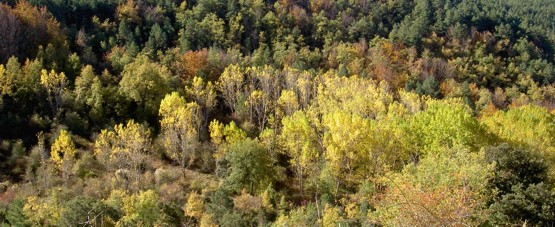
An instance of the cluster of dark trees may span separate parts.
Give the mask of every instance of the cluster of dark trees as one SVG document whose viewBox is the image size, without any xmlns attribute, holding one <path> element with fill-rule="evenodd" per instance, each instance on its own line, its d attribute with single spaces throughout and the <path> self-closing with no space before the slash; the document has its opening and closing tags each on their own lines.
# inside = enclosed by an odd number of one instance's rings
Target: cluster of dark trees
<svg viewBox="0 0 555 227">
<path fill-rule="evenodd" d="M 555 41 L 555 20 L 555 4 L 548 0 L 403 0 L 381 1 L 359 0 L 199 0 L 181 1 L 159 0 L 0 0 L 0 224 L 8 226 L 141 225 L 262 226 L 471 225 L 555 225 Z"/>
</svg>

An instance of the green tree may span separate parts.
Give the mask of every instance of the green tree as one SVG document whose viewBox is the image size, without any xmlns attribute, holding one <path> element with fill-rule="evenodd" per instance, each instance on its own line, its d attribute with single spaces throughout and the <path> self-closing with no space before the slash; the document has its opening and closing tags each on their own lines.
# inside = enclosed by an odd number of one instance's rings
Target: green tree
<svg viewBox="0 0 555 227">
<path fill-rule="evenodd" d="M 172 85 L 172 77 L 167 68 L 157 63 L 152 62 L 145 56 L 140 56 L 135 59 L 135 61 L 125 66 L 122 74 L 122 78 L 119 84 L 119 88 L 118 93 L 124 97 L 129 101 L 136 104 L 138 108 L 135 116 L 141 119 L 149 119 L 157 115 L 157 113 L 161 101 L 164 95 L 168 93 Z"/>
<path fill-rule="evenodd" d="M 58 224 L 66 226 L 85 225 L 98 225 L 102 223 L 102 219 L 107 215 L 107 207 L 99 200 L 90 197 L 84 196 L 76 196 L 67 202 L 60 216 L 60 219 Z"/>
<path fill-rule="evenodd" d="M 487 185 L 490 191 L 490 202 L 491 222 L 498 225 L 522 224 L 526 223 L 534 225 L 542 225 L 555 222 L 553 212 L 555 207 L 553 203 L 555 195 L 550 189 L 548 177 L 548 167 L 543 158 L 533 151 L 512 147 L 507 144 L 503 144 L 493 147 L 488 147 L 484 149 L 488 162 L 495 163 L 493 177 L 489 180 Z"/>
<path fill-rule="evenodd" d="M 80 76 L 77 77 L 75 81 L 75 86 L 74 90 L 75 100 L 79 105 L 84 105 L 86 106 L 85 110 L 91 118 L 97 122 L 101 122 L 102 118 L 104 115 L 103 103 L 105 102 L 103 92 L 104 88 L 99 77 L 94 74 L 93 67 L 87 64 L 82 70 Z"/>
<path fill-rule="evenodd" d="M 433 12 L 431 8 L 431 4 L 430 0 L 418 0 L 413 10 L 410 14 L 405 17 L 401 23 L 395 25 L 389 36 L 391 39 L 398 40 L 406 44 L 411 46 L 420 44 L 423 37 L 427 33 L 432 22 L 431 19 Z"/>
<path fill-rule="evenodd" d="M 431 99 L 426 102 L 426 110 L 416 113 L 410 120 L 410 125 L 408 131 L 413 142 L 412 142 L 421 153 L 433 152 L 441 147 L 451 147 L 460 145 L 471 148 L 476 148 L 487 141 L 486 132 L 472 115 L 471 109 L 464 104 L 463 100 L 459 99 L 455 99 L 435 100 Z"/>
<path fill-rule="evenodd" d="M 277 180 L 280 175 L 279 170 L 275 167 L 275 163 L 267 153 L 267 150 L 255 139 L 246 138 L 246 139 L 231 144 L 229 150 L 226 154 L 225 159 L 229 161 L 229 175 L 225 180 L 224 184 L 229 185 L 237 192 L 244 187 L 252 193 L 260 191 L 265 189 L 267 185 L 271 184 Z"/>
<path fill-rule="evenodd" d="M 148 41 L 147 40 L 146 48 L 152 51 L 159 50 L 164 50 L 167 46 L 167 35 L 158 23 L 155 23 L 151 28 Z"/>
</svg>

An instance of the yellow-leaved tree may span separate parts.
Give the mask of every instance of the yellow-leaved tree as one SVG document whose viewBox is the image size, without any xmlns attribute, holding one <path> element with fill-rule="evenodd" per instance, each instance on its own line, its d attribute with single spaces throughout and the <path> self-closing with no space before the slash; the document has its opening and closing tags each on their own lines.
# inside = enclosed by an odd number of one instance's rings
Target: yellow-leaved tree
<svg viewBox="0 0 555 227">
<path fill-rule="evenodd" d="M 304 188 L 304 175 L 314 176 L 319 156 L 317 140 L 317 133 L 310 123 L 309 118 L 301 111 L 297 111 L 291 116 L 285 117 L 282 121 L 283 128 L 279 137 L 282 145 L 285 149 L 283 150 L 285 154 L 289 156 L 291 164 L 295 167 L 295 171 L 299 180 L 301 194 L 303 194 Z"/>
<path fill-rule="evenodd" d="M 221 158 L 225 155 L 227 151 L 227 147 L 231 144 L 242 141 L 247 138 L 247 134 L 232 121 L 227 126 L 214 119 L 210 124 L 209 128 L 210 132 L 211 141 L 220 147 L 219 148 L 218 153 L 214 154 L 215 158 Z"/>
<path fill-rule="evenodd" d="M 210 82 L 205 82 L 201 77 L 195 77 L 192 82 L 191 86 L 186 87 L 185 92 L 186 90 L 187 95 L 193 99 L 197 103 L 199 107 L 199 114 L 201 121 L 198 130 L 199 137 L 205 134 L 209 122 L 208 120 L 212 111 L 216 106 L 217 103 L 216 96 L 215 86 Z"/>
<path fill-rule="evenodd" d="M 140 166 L 143 164 L 145 158 L 145 154 L 149 151 L 151 142 L 150 141 L 150 133 L 148 129 L 132 120 L 128 120 L 127 124 L 119 124 L 115 126 L 113 131 L 106 130 L 102 130 L 95 142 L 95 156 L 110 169 L 115 170 L 134 170 L 137 182 L 139 179 Z"/>
<path fill-rule="evenodd" d="M 53 115 L 55 118 L 59 117 L 60 111 L 62 104 L 62 98 L 67 82 L 67 78 L 63 72 L 57 73 L 53 70 L 49 72 L 46 70 L 42 70 L 40 80 L 41 85 L 47 90 L 48 96 L 49 101 L 51 105 Z"/>
<path fill-rule="evenodd" d="M 371 124 L 370 120 L 363 118 L 358 115 L 344 112 L 334 112 L 323 116 L 323 124 L 327 130 L 324 136 L 323 144 L 326 151 L 325 153 L 326 165 L 331 172 L 336 181 L 336 194 L 338 193 L 342 182 L 347 186 L 355 182 L 358 174 L 366 175 L 368 173 L 362 168 L 357 168 L 360 166 L 364 167 L 370 150 L 371 134 Z"/>
<path fill-rule="evenodd" d="M 236 111 L 239 104 L 239 100 L 243 92 L 244 74 L 245 74 L 244 69 L 235 64 L 227 67 L 222 74 L 219 79 L 216 85 L 222 96 L 226 105 L 230 108 L 233 115 Z"/>
<path fill-rule="evenodd" d="M 3 96 L 7 95 L 11 95 L 12 93 L 13 86 L 14 82 L 14 78 L 5 71 L 4 65 L 0 65 L 0 104 L 2 104 Z"/>
<path fill-rule="evenodd" d="M 74 163 L 75 162 L 76 148 L 69 134 L 66 130 L 61 130 L 59 135 L 52 145 L 50 154 L 52 162 L 54 163 L 56 167 L 62 174 L 63 179 L 66 180 L 69 176 L 69 174 Z"/>
<path fill-rule="evenodd" d="M 483 117 L 480 122 L 486 126 L 487 130 L 497 136 L 502 140 L 507 142 L 516 147 L 523 147 L 531 150 L 546 158 L 549 163 L 555 163 L 555 115 L 549 113 L 547 109 L 543 107 L 532 105 L 526 105 L 520 107 L 511 109 L 507 111 L 500 111 L 490 116 Z M 550 175 L 555 177 L 555 169 L 551 168 Z"/>
<path fill-rule="evenodd" d="M 188 167 L 187 160 L 192 161 L 194 158 L 195 150 L 198 144 L 198 130 L 201 124 L 200 107 L 194 102 L 190 103 L 186 103 L 184 98 L 180 96 L 177 92 L 170 93 L 162 100 L 159 111 L 159 115 L 163 118 L 160 121 L 162 129 L 163 140 L 166 151 L 171 158 L 178 162 L 181 168 Z"/>
</svg>

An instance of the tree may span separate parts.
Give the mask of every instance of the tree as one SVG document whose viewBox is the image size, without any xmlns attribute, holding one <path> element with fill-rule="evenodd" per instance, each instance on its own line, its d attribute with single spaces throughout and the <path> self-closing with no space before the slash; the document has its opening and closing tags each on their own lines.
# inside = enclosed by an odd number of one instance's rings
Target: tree
<svg viewBox="0 0 555 227">
<path fill-rule="evenodd" d="M 229 66 L 225 69 L 216 85 L 222 96 L 227 107 L 230 108 L 232 114 L 235 114 L 237 107 L 243 104 L 238 101 L 246 97 L 242 97 L 243 93 L 244 74 L 244 70 L 235 64 Z"/>
<path fill-rule="evenodd" d="M 247 98 L 245 105 L 247 104 L 250 121 L 257 124 L 259 128 L 259 132 L 263 130 L 268 119 L 268 115 L 270 112 L 271 105 L 270 100 L 267 93 L 259 90 L 254 90 Z"/>
<path fill-rule="evenodd" d="M 369 218 L 375 220 L 384 225 L 401 225 L 422 226 L 437 225 L 441 226 L 458 224 L 467 225 L 478 225 L 487 220 L 487 213 L 485 196 L 487 192 L 484 182 L 488 181 L 494 165 L 486 163 L 484 152 L 475 153 L 459 147 L 436 153 L 430 153 L 417 163 L 409 164 L 399 173 L 394 173 L 386 175 L 384 180 L 388 188 L 376 205 L 376 211 L 369 214 Z"/>
<path fill-rule="evenodd" d="M 229 175 L 225 180 L 223 184 L 230 185 L 232 189 L 238 192 L 240 189 L 245 188 L 252 193 L 263 190 L 269 185 L 279 178 L 280 174 L 276 168 L 274 167 L 275 163 L 267 153 L 267 150 L 255 139 L 245 138 L 247 139 L 230 144 L 229 150 L 226 154 L 225 158 L 229 161 L 229 167 L 230 171 Z"/>
<path fill-rule="evenodd" d="M 416 93 L 423 95 L 428 95 L 434 98 L 439 98 L 440 93 L 439 90 L 439 84 L 435 78 L 434 76 L 429 76 L 421 83 L 417 83 L 415 90 Z"/>
<path fill-rule="evenodd" d="M 319 153 L 317 149 L 317 136 L 316 132 L 312 127 L 308 118 L 302 111 L 297 111 L 292 116 L 288 116 L 283 119 L 282 122 L 283 127 L 280 136 L 280 141 L 285 148 L 284 153 L 290 157 L 290 163 L 295 167 L 295 171 L 299 180 L 301 195 L 304 191 L 304 176 L 314 176 L 315 167 L 319 157 Z"/>
<path fill-rule="evenodd" d="M 74 144 L 69 134 L 66 130 L 61 130 L 59 135 L 52 145 L 50 155 L 51 155 L 51 159 L 55 165 L 58 170 L 62 172 L 62 176 L 66 181 L 69 177 L 69 174 L 73 165 L 75 162 L 76 149 Z"/>
<path fill-rule="evenodd" d="M 533 105 L 526 105 L 517 108 L 513 108 L 506 111 L 499 111 L 492 115 L 482 118 L 481 121 L 489 131 L 503 140 L 508 142 L 514 146 L 528 148 L 545 157 L 548 163 L 552 164 L 555 163 L 555 156 L 553 155 L 555 151 L 555 117 L 550 113 L 545 108 Z M 555 174 L 552 169 L 550 175 Z"/>
<path fill-rule="evenodd" d="M 133 0 L 127 0 L 126 2 L 121 4 L 117 6 L 116 10 L 117 14 L 116 13 L 117 18 L 121 21 L 124 21 L 128 23 L 130 22 L 132 23 L 139 24 L 141 23 L 141 19 L 139 15 L 139 8 L 140 6 L 136 4 Z"/>
<path fill-rule="evenodd" d="M 29 1 L 18 1 L 13 11 L 17 16 L 20 25 L 21 25 L 16 47 L 18 52 L 15 55 L 21 60 L 36 57 L 37 53 L 41 47 L 45 48 L 49 45 L 54 49 L 56 49 L 57 57 L 63 58 L 68 56 L 67 52 L 68 48 L 65 35 L 60 27 L 60 25 L 48 11 L 44 6 L 40 8 L 32 5 Z M 58 64 L 64 63 L 60 61 Z"/>
<path fill-rule="evenodd" d="M 161 26 L 157 23 L 151 27 L 151 29 L 147 43 L 147 47 L 152 51 L 159 50 L 164 50 L 167 46 L 167 37 L 166 33 L 162 30 Z"/>
<path fill-rule="evenodd" d="M 230 122 L 227 126 L 214 119 L 210 124 L 209 128 L 211 140 L 214 143 L 219 146 L 219 151 L 215 155 L 216 158 L 223 158 L 227 154 L 228 146 L 235 143 L 246 139 L 247 137 L 246 133 L 236 125 L 234 121 Z"/>
<path fill-rule="evenodd" d="M 327 73 L 318 77 L 319 84 L 314 86 L 319 88 L 315 98 L 317 103 L 318 110 L 322 113 L 330 113 L 336 111 L 341 111 L 358 115 L 365 118 L 374 119 L 378 119 L 384 116 L 387 112 L 387 107 L 393 100 L 392 95 L 388 92 L 389 87 L 385 81 L 378 83 L 358 76 L 344 77 L 339 77 L 333 74 Z M 303 91 L 308 93 L 310 91 Z"/>
<path fill-rule="evenodd" d="M 191 103 L 186 103 L 184 99 L 175 92 L 174 92 L 165 96 L 160 105 L 159 115 L 163 118 L 160 121 L 164 141 L 164 145 L 170 157 L 178 162 L 181 168 L 183 169 L 188 166 L 187 161 L 188 160 L 190 164 L 194 159 L 195 150 L 199 141 L 199 129 L 201 124 L 200 107 L 195 102 Z"/>
<path fill-rule="evenodd" d="M 59 117 L 61 113 L 61 108 L 63 104 L 62 98 L 65 91 L 65 88 L 67 84 L 67 78 L 63 72 L 57 73 L 52 69 L 49 74 L 44 68 L 41 73 L 40 84 L 47 90 L 48 94 L 48 98 L 51 105 L 52 112 L 55 119 Z"/>
<path fill-rule="evenodd" d="M 409 137 L 418 150 L 422 152 L 433 152 L 441 147 L 451 147 L 460 145 L 471 148 L 477 148 L 487 140 L 486 132 L 472 115 L 471 109 L 464 103 L 462 99 L 455 99 L 435 100 L 431 99 L 426 102 L 426 110 L 416 113 L 410 120 Z"/>
<path fill-rule="evenodd" d="M 279 108 L 276 110 L 280 111 L 278 115 L 283 116 L 289 116 L 296 112 L 300 107 L 298 100 L 297 95 L 294 91 L 288 90 L 282 90 L 281 95 L 277 101 L 277 104 Z"/>
<path fill-rule="evenodd" d="M 510 145 L 505 143 L 497 146 L 493 146 L 484 148 L 487 160 L 492 163 L 495 163 L 494 173 L 494 177 L 489 180 L 488 185 L 491 189 L 497 191 L 500 195 L 491 195 L 497 197 L 510 192 L 512 187 L 518 184 L 521 184 L 525 187 L 532 184 L 538 184 L 548 180 L 548 167 L 543 158 L 529 150 L 525 150 L 520 148 L 511 147 Z"/>
<path fill-rule="evenodd" d="M 389 35 L 391 39 L 399 40 L 408 45 L 420 45 L 421 40 L 424 35 L 428 32 L 428 28 L 431 23 L 432 12 L 430 0 L 420 0 L 416 1 L 416 5 L 410 15 L 407 15 L 400 24 L 396 24 L 393 29 Z"/>
<path fill-rule="evenodd" d="M 206 76 L 208 65 L 209 64 L 208 59 L 208 49 L 200 49 L 202 50 L 193 51 L 189 50 L 179 56 L 176 67 L 180 76 L 181 80 L 188 81 L 195 77 L 199 76 Z"/>
<path fill-rule="evenodd" d="M 195 192 L 191 192 L 188 196 L 186 205 L 184 209 L 186 216 L 194 217 L 197 221 L 201 222 L 200 221 L 205 214 L 204 213 L 204 201 L 202 196 Z"/>
<path fill-rule="evenodd" d="M 71 226 L 78 225 L 90 225 L 101 224 L 103 220 L 102 219 L 108 215 L 103 214 L 108 210 L 101 200 L 97 200 L 93 198 L 85 196 L 76 196 L 70 200 L 66 203 L 62 212 L 60 215 L 59 225 Z"/>
<path fill-rule="evenodd" d="M 358 162 L 364 162 L 368 156 L 367 153 L 369 149 L 370 136 L 371 128 L 370 121 L 357 115 L 343 112 L 333 112 L 323 116 L 322 123 L 327 130 L 324 135 L 323 145 L 325 148 L 325 153 L 326 165 L 330 170 L 335 180 L 336 196 L 339 194 L 342 181 L 347 186 L 355 181 L 357 177 L 354 173 L 361 171 L 365 174 L 363 170 L 357 168 Z"/>
<path fill-rule="evenodd" d="M 104 112 L 103 108 L 104 98 L 103 90 L 104 88 L 98 76 L 94 74 L 92 66 L 88 65 L 82 69 L 80 76 L 76 77 L 74 91 L 75 99 L 76 103 L 83 105 L 84 104 L 87 108 L 84 110 L 88 110 L 89 116 L 97 122 L 101 121 Z"/>
<path fill-rule="evenodd" d="M 154 226 L 157 222 L 161 216 L 161 211 L 158 205 L 158 195 L 152 190 L 147 190 L 134 195 L 127 196 L 123 200 L 123 205 L 122 209 L 125 215 L 118 221 L 117 226 L 127 226 L 131 225 L 138 226 Z"/>
<path fill-rule="evenodd" d="M 135 61 L 125 66 L 122 74 L 122 78 L 119 84 L 119 88 L 118 93 L 130 101 L 138 105 L 136 116 L 140 119 L 148 119 L 156 115 L 157 112 L 160 105 L 160 102 L 164 95 L 167 94 L 172 84 L 171 75 L 167 68 L 157 63 L 152 62 L 145 56 L 139 56 Z"/>
<path fill-rule="evenodd" d="M 517 225 L 531 224 L 532 225 L 551 225 L 555 223 L 555 194 L 551 189 L 552 187 L 543 183 L 527 185 L 527 187 L 520 183 L 512 186 L 510 193 L 505 194 L 495 203 L 490 206 L 493 212 L 492 217 L 493 222 L 500 225 L 508 225 L 512 224 Z"/>
<path fill-rule="evenodd" d="M 201 77 L 195 77 L 191 85 L 185 88 L 187 94 L 199 105 L 200 109 L 199 115 L 201 118 L 201 123 L 198 128 L 199 134 L 199 139 L 201 139 L 201 135 L 205 135 L 207 128 L 208 130 L 209 118 L 217 103 L 217 99 L 216 92 L 214 86 L 211 81 L 205 82 Z"/>
<path fill-rule="evenodd" d="M 527 223 L 534 225 L 550 224 L 555 222 L 555 216 L 553 215 L 555 194 L 550 191 L 550 186 L 548 178 L 548 167 L 543 158 L 533 151 L 509 146 L 509 144 L 503 144 L 496 146 L 484 148 L 486 156 L 488 162 L 496 164 L 493 170 L 493 177 L 488 180 L 487 186 L 490 191 L 489 199 L 492 223 L 498 225 L 520 224 Z"/>
<path fill-rule="evenodd" d="M 23 209 L 25 202 L 23 199 L 15 199 L 10 203 L 8 208 L 5 214 L 6 222 L 7 220 L 9 224 L 16 226 L 26 226 L 30 225 L 28 217 L 25 216 Z"/>
<path fill-rule="evenodd" d="M 5 71 L 4 65 L 0 65 L 0 106 L 2 105 L 3 99 L 4 96 L 8 96 L 12 94 L 13 93 L 13 89 L 14 79 L 10 74 Z"/>
<path fill-rule="evenodd" d="M 150 149 L 150 133 L 148 129 L 132 120 L 128 120 L 127 124 L 118 124 L 114 127 L 114 131 L 102 130 L 95 142 L 95 146 L 94 155 L 106 166 L 113 170 L 122 170 L 129 169 L 133 170 L 136 176 L 135 180 L 138 184 L 141 164 L 142 166 L 146 154 Z"/>
<path fill-rule="evenodd" d="M 9 6 L 4 4 L 0 4 L 0 50 L 3 50 L 0 54 L 0 63 L 3 63 L 7 61 L 9 57 L 19 54 L 18 45 L 21 33 L 21 25 L 20 21 L 17 16 L 14 12 Z"/>
</svg>

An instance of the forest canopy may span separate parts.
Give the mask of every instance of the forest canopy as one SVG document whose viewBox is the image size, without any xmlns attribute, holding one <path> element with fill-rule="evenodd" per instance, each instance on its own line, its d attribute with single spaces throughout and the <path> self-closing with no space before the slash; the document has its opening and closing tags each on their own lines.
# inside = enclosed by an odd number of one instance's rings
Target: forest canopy
<svg viewBox="0 0 555 227">
<path fill-rule="evenodd" d="M 549 0 L 380 0 L 197 0 L 181 1 L 159 0 L 0 0 L 0 226 L 441 226 L 460 225 L 507 226 L 518 225 L 549 226 L 555 224 L 555 20 L 555 4 Z"/>
</svg>

